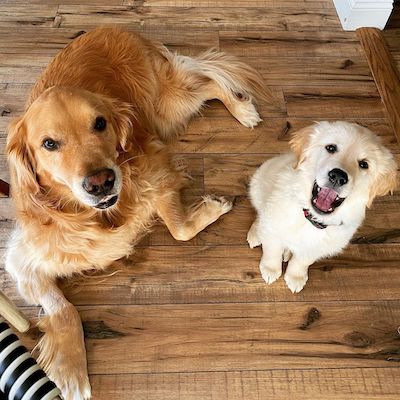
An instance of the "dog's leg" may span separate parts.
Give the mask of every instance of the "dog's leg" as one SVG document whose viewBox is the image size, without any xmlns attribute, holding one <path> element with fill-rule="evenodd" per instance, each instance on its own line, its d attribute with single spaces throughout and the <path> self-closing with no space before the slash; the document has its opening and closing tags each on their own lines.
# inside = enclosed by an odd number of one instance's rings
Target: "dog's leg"
<svg viewBox="0 0 400 400">
<path fill-rule="evenodd" d="M 249 245 L 250 248 L 254 248 L 261 245 L 261 241 L 258 234 L 258 222 L 259 224 L 258 216 L 257 218 L 253 223 L 248 232 L 247 237 L 247 241 Z"/>
<path fill-rule="evenodd" d="M 91 398 L 91 390 L 88 377 L 86 355 L 83 331 L 80 317 L 75 307 L 67 301 L 63 294 L 54 281 L 43 279 L 32 278 L 28 281 L 24 280 L 17 281 L 20 292 L 33 302 L 42 306 L 46 314 L 39 322 L 39 328 L 45 333 L 38 345 L 40 353 L 37 360 L 47 373 L 50 379 L 54 381 L 61 391 L 65 400 L 85 400 Z"/>
<path fill-rule="evenodd" d="M 167 140 L 171 135 L 175 135 L 177 131 L 181 131 L 192 117 L 198 114 L 206 101 L 216 99 L 221 100 L 233 116 L 242 124 L 247 127 L 252 128 L 259 123 L 261 119 L 254 105 L 256 99 L 263 99 L 273 104 L 274 100 L 268 89 L 264 87 L 261 76 L 252 68 L 236 58 L 220 52 L 208 51 L 195 57 L 191 57 L 173 54 L 164 48 L 161 52 L 164 59 L 168 60 L 170 67 L 164 70 L 164 75 L 160 76 L 161 81 L 169 84 L 162 86 L 157 100 L 155 104 L 155 123 L 162 138 Z"/>
<path fill-rule="evenodd" d="M 298 257 L 294 254 L 290 260 L 285 274 L 284 278 L 288 287 L 293 293 L 297 293 L 301 291 L 304 287 L 308 279 L 308 269 L 310 265 L 315 261 L 311 260 L 302 259 Z"/>
<path fill-rule="evenodd" d="M 269 285 L 274 282 L 282 275 L 282 255 L 284 251 L 284 248 L 281 243 L 272 237 L 267 237 L 262 239 L 262 248 L 263 254 L 260 263 L 260 271 L 263 278 Z"/>
<path fill-rule="evenodd" d="M 60 389 L 65 400 L 85 400 L 91 398 L 91 390 L 88 377 L 85 346 L 82 325 L 78 312 L 72 304 L 68 302 L 54 280 L 37 270 L 31 270 L 30 263 L 26 257 L 27 251 L 13 242 L 6 253 L 6 269 L 17 282 L 19 291 L 26 301 L 31 304 L 40 304 L 47 315 L 40 320 L 39 325 L 44 334 L 38 345 L 40 352 L 38 361 L 50 377 Z"/>
<path fill-rule="evenodd" d="M 232 203 L 220 197 L 205 196 L 202 202 L 185 210 L 180 199 L 179 193 L 170 193 L 162 198 L 157 207 L 158 215 L 162 218 L 171 234 L 176 240 L 187 241 L 191 239 L 208 226 L 214 222 L 222 215 L 230 211 L 232 207 Z"/>
<path fill-rule="evenodd" d="M 257 111 L 252 98 L 247 92 L 243 91 L 234 92 L 227 88 L 223 88 L 213 81 L 211 81 L 205 86 L 203 94 L 204 96 L 204 101 L 215 99 L 220 100 L 234 117 L 243 125 L 249 128 L 253 128 L 258 125 L 258 123 L 262 121 Z"/>
</svg>

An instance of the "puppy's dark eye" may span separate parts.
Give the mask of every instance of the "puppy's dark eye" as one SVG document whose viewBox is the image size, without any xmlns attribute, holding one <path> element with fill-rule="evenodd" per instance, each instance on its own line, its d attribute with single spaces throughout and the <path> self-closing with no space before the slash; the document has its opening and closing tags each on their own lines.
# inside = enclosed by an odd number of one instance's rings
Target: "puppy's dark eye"
<svg viewBox="0 0 400 400">
<path fill-rule="evenodd" d="M 48 138 L 43 141 L 42 145 L 46 150 L 53 151 L 58 149 L 59 148 L 59 144 L 57 141 Z"/>
<path fill-rule="evenodd" d="M 337 152 L 337 146 L 334 144 L 330 144 L 326 146 L 325 145 L 325 150 L 326 148 L 327 152 L 332 154 L 336 152 Z"/>
<path fill-rule="evenodd" d="M 363 160 L 362 160 L 358 162 L 360 168 L 364 169 L 368 169 L 369 166 L 367 161 Z"/>
<path fill-rule="evenodd" d="M 101 131 L 100 132 L 105 130 L 107 124 L 105 118 L 100 116 L 98 116 L 95 121 L 94 125 L 94 129 L 97 131 Z"/>
</svg>

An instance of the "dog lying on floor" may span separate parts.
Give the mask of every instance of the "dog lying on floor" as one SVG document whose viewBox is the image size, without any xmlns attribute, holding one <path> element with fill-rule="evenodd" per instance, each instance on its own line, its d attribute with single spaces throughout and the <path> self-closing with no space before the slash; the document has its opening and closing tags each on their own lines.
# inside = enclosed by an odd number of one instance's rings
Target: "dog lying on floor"
<svg viewBox="0 0 400 400">
<path fill-rule="evenodd" d="M 42 305 L 47 315 L 41 321 L 41 327 L 45 333 L 40 343 L 40 362 L 68 400 L 88 399 L 91 395 L 82 327 L 78 312 L 66 299 L 56 283 L 56 279 L 91 269 L 103 269 L 112 262 L 131 253 L 132 247 L 148 230 L 155 216 L 160 216 L 175 239 L 187 241 L 231 209 L 231 203 L 221 198 L 205 197 L 202 202 L 186 210 L 181 204 L 179 192 L 183 184 L 183 175 L 174 166 L 168 150 L 172 138 L 185 127 L 191 117 L 198 113 L 206 100 L 220 99 L 236 119 L 247 127 L 254 127 L 260 120 L 254 105 L 255 96 L 265 96 L 260 77 L 252 68 L 225 54 L 211 51 L 194 58 L 172 54 L 163 46 L 140 37 L 114 28 L 101 28 L 78 37 L 56 56 L 33 88 L 24 115 L 9 127 L 7 150 L 11 175 L 11 186 L 17 212 L 17 225 L 10 240 L 6 256 L 6 268 L 16 281 L 21 294 L 29 303 Z"/>
<path fill-rule="evenodd" d="M 348 243 L 364 219 L 366 207 L 369 207 L 376 196 L 382 196 L 395 189 L 397 166 L 390 152 L 380 143 L 379 138 L 367 129 L 358 125 L 344 122 L 322 122 L 296 132 L 290 142 L 293 152 L 270 159 L 259 168 L 251 179 L 250 188 L 250 199 L 257 212 L 257 216 L 248 233 L 247 240 L 251 248 L 262 245 L 263 254 L 260 263 L 260 271 L 265 281 L 270 284 L 279 278 L 282 272 L 282 261 L 289 261 L 284 278 L 292 293 L 301 292 L 308 279 L 308 267 L 319 259 L 339 253 Z"/>
</svg>

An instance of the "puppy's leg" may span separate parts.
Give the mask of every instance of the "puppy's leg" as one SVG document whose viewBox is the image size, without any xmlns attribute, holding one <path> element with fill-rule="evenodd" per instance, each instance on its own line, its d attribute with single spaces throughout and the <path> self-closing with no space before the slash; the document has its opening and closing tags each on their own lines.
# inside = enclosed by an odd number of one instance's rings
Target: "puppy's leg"
<svg viewBox="0 0 400 400">
<path fill-rule="evenodd" d="M 179 193 L 174 192 L 166 195 L 161 199 L 157 207 L 158 215 L 162 218 L 171 234 L 176 240 L 187 241 L 191 239 L 208 226 L 214 222 L 222 215 L 230 211 L 232 207 L 232 203 L 220 197 L 205 196 L 202 202 L 193 206 L 187 210 L 184 209 L 180 199 Z"/>
<path fill-rule="evenodd" d="M 288 287 L 293 293 L 297 293 L 301 291 L 304 287 L 308 279 L 308 269 L 310 265 L 315 261 L 313 260 L 303 259 L 299 257 L 294 254 L 290 260 L 285 274 L 284 278 Z"/>
<path fill-rule="evenodd" d="M 250 248 L 253 248 L 258 246 L 261 245 L 261 241 L 258 235 L 258 222 L 259 224 L 258 216 L 250 228 L 247 235 L 247 241 L 249 245 Z"/>
<path fill-rule="evenodd" d="M 270 284 L 277 280 L 281 276 L 282 272 L 282 255 L 284 251 L 284 248 L 280 242 L 273 237 L 269 236 L 262 239 L 262 246 L 263 254 L 260 263 L 260 271 L 264 280 L 269 284 Z"/>
</svg>

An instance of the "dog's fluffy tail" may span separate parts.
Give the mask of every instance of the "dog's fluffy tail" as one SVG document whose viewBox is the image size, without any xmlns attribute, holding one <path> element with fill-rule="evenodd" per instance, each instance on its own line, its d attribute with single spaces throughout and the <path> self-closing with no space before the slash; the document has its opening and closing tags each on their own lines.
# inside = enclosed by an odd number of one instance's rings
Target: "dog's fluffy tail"
<svg viewBox="0 0 400 400">
<path fill-rule="evenodd" d="M 222 89 L 246 96 L 246 95 L 254 101 L 261 99 L 273 103 L 272 96 L 268 89 L 264 85 L 263 79 L 260 74 L 250 66 L 234 57 L 225 53 L 214 50 L 208 50 L 193 58 L 196 63 L 197 70 L 210 79 L 217 83 Z"/>
</svg>

